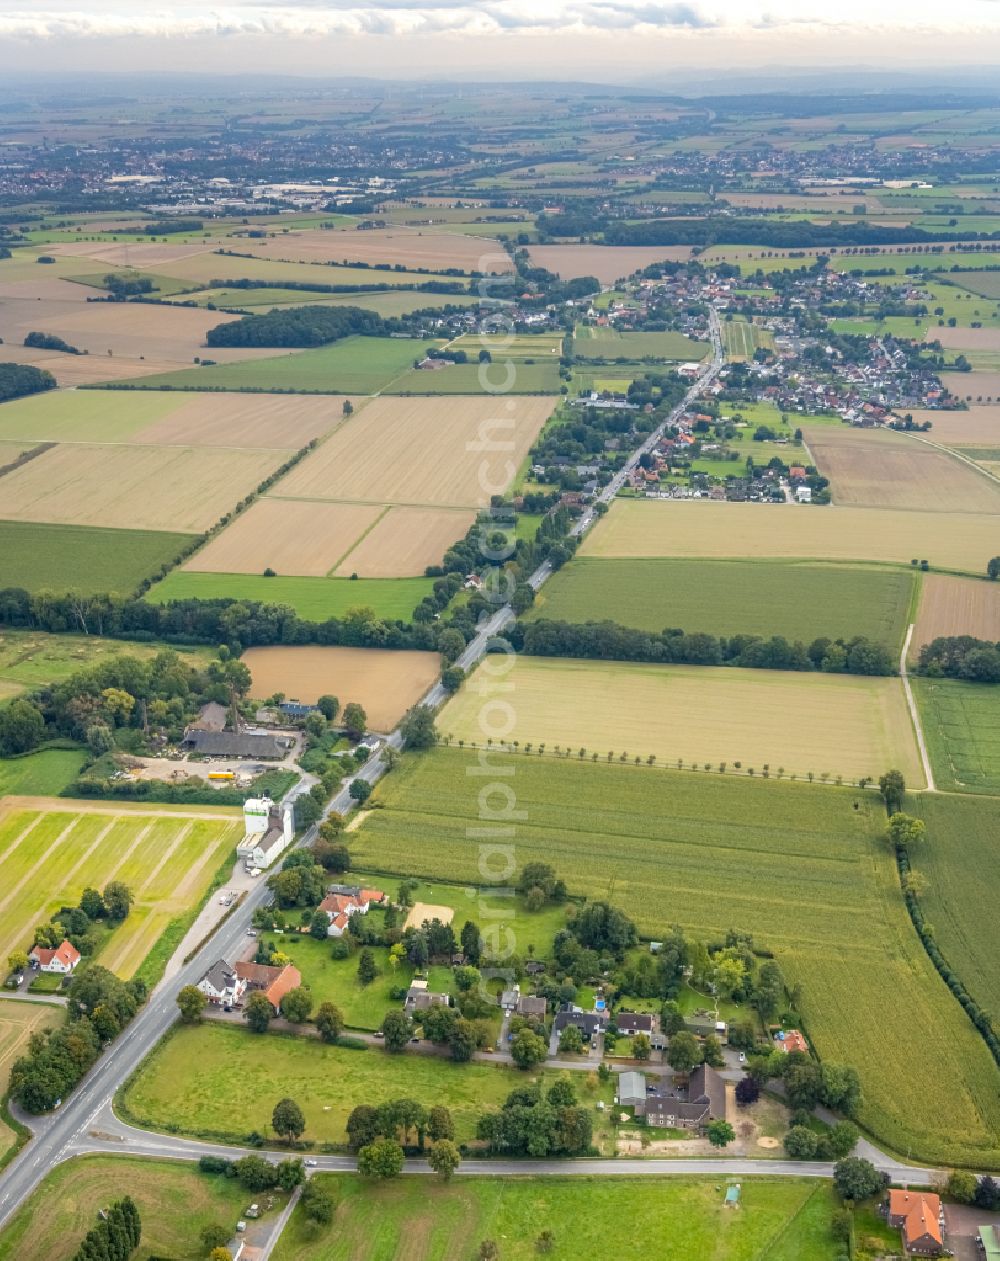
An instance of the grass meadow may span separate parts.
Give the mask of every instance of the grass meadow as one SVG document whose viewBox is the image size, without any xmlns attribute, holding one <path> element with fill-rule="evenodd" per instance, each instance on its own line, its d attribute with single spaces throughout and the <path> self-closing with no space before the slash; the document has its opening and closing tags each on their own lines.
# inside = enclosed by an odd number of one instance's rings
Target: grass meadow
<svg viewBox="0 0 1000 1261">
<path fill-rule="evenodd" d="M 368 579 L 297 577 L 203 573 L 175 570 L 150 590 L 146 597 L 151 602 L 163 604 L 173 600 L 227 598 L 288 605 L 304 620 L 319 621 L 341 616 L 351 609 L 370 606 L 380 618 L 410 620 L 414 607 L 432 590 L 433 580 L 426 578 Z"/>
<path fill-rule="evenodd" d="M 837 1255 L 829 1230 L 834 1204 L 831 1190 L 824 1182 L 775 1178 L 741 1179 L 741 1207 L 737 1213 L 723 1206 L 723 1188 L 717 1178 L 463 1177 L 445 1186 L 433 1179 L 404 1178 L 391 1184 L 372 1184 L 358 1176 L 319 1175 L 339 1206 L 335 1223 L 317 1235 L 297 1209 L 274 1252 L 275 1261 L 371 1261 L 404 1256 L 412 1261 L 472 1255 L 484 1238 L 499 1241 L 505 1261 L 529 1261 L 537 1256 L 536 1240 L 543 1229 L 553 1233 L 553 1261 L 571 1261 L 606 1250 L 609 1222 L 628 1222 L 628 1229 L 615 1231 L 614 1253 L 624 1261 L 641 1261 L 657 1253 L 674 1261 L 800 1261 L 831 1261 Z"/>
<path fill-rule="evenodd" d="M 105 592 L 130 595 L 141 581 L 164 565 L 173 562 L 190 541 L 191 536 L 175 533 L 0 520 L 0 587 L 20 587 L 32 592 L 47 590 L 63 592 L 72 590 L 85 595 Z"/>
<path fill-rule="evenodd" d="M 96 1220 L 96 1211 L 127 1192 L 136 1202 L 142 1222 L 142 1242 L 134 1257 L 139 1261 L 154 1257 L 194 1258 L 204 1255 L 199 1233 L 207 1224 L 222 1223 L 232 1228 L 251 1197 L 235 1179 L 199 1173 L 195 1165 L 120 1156 L 86 1156 L 67 1161 L 50 1170 L 35 1193 L 16 1212 L 0 1235 L 0 1261 L 19 1261 L 29 1257 L 54 1261 L 69 1261 Z M 283 1197 L 278 1192 L 275 1212 L 279 1211 Z"/>
<path fill-rule="evenodd" d="M 862 1122 L 883 1143 L 916 1159 L 992 1167 L 1000 1160 L 1000 1075 L 987 1049 L 927 959 L 902 904 L 894 858 L 882 837 L 885 818 L 881 800 L 870 791 L 698 772 L 682 772 L 492 753 L 490 767 L 510 768 L 520 819 L 515 823 L 517 864 L 547 860 L 567 881 L 571 894 L 612 899 L 635 919 L 642 933 L 654 939 L 676 922 L 697 940 L 713 939 L 732 927 L 751 932 L 758 944 L 773 950 L 790 982 L 802 985 L 801 1012 L 810 1037 L 823 1059 L 855 1065 L 865 1088 Z M 457 882 L 481 883 L 478 841 L 469 837 L 480 819 L 480 779 L 466 774 L 486 754 L 443 748 L 405 760 L 376 792 L 385 808 L 373 810 L 349 841 L 356 865 Z M 899 1091 L 900 1081 L 920 1081 L 920 1091 Z"/>
<path fill-rule="evenodd" d="M 922 723 L 937 787 L 947 791 L 1000 795 L 1000 698 L 992 686 L 955 680 L 917 677 L 911 680 Z"/>
<path fill-rule="evenodd" d="M 709 343 L 690 338 L 681 333 L 665 331 L 657 332 L 622 332 L 610 327 L 582 326 L 577 329 L 570 346 L 574 356 L 585 359 L 624 360 L 641 360 L 649 358 L 672 360 L 699 360 L 709 354 Z"/>
<path fill-rule="evenodd" d="M 45 810 L 8 807 L 0 816 L 0 959 L 18 948 L 30 948 L 33 927 L 64 905 L 75 905 L 86 886 L 101 888 L 111 879 L 123 880 L 133 892 L 136 901 L 128 918 L 109 935 L 97 954 L 100 963 L 126 978 L 133 974 L 172 919 L 197 905 L 225 857 L 240 839 L 242 823 L 235 811 L 189 812 L 160 813 L 134 810 L 76 810 L 69 801 L 64 808 Z"/>
<path fill-rule="evenodd" d="M 914 803 L 915 811 L 927 824 L 926 842 L 910 854 L 913 868 L 927 878 L 927 889 L 919 896 L 926 918 L 933 926 L 936 941 L 944 955 L 979 1004 L 986 1010 L 995 1013 L 1000 1009 L 1000 920 L 983 908 L 995 906 L 1000 895 L 1000 866 L 996 861 L 996 838 L 1000 829 L 1000 799 L 961 798 L 939 794 L 924 794 Z"/>
<path fill-rule="evenodd" d="M 886 766 L 898 766 L 911 784 L 922 785 L 921 767 L 902 686 L 899 678 L 534 657 L 521 655 L 507 675 L 515 718 L 505 738 L 558 751 L 560 747 L 627 761 L 654 757 L 661 767 L 674 764 L 727 764 L 733 773 L 830 778 L 876 778 Z M 483 670 L 449 701 L 439 717 L 440 731 L 466 743 L 485 742 L 480 720 L 490 678 Z"/>
<path fill-rule="evenodd" d="M 135 389 L 219 390 L 272 392 L 369 394 L 383 389 L 412 366 L 413 361 L 422 357 L 429 344 L 409 340 L 358 336 L 346 338 L 330 345 L 293 354 L 226 364 L 209 365 L 141 378 L 133 384 Z"/>
<path fill-rule="evenodd" d="M 492 1064 L 457 1064 L 438 1056 L 412 1054 L 392 1055 L 379 1048 L 357 1049 L 326 1045 L 311 1037 L 254 1034 L 238 1025 L 207 1023 L 197 1027 L 176 1027 L 153 1051 L 124 1089 L 122 1099 L 130 1117 L 145 1126 L 162 1131 L 209 1135 L 241 1142 L 250 1130 L 268 1133 L 273 1105 L 286 1094 L 297 1099 L 306 1118 L 305 1140 L 345 1144 L 347 1118 L 356 1104 L 378 1104 L 404 1095 L 428 1106 L 443 1104 L 452 1110 L 458 1142 L 474 1140 L 477 1117 L 486 1108 L 498 1106 L 525 1077 L 517 1070 Z"/>
<path fill-rule="evenodd" d="M 88 756 L 82 749 L 51 749 L 34 753 L 27 756 L 0 760 L 0 798 L 11 796 L 57 796 L 77 777 Z M 5 694 L 0 692 L 0 700 Z"/>
<path fill-rule="evenodd" d="M 834 639 L 863 635 L 895 648 L 901 644 L 914 583 L 912 572 L 888 568 L 770 561 L 703 561 L 646 558 L 636 560 L 581 557 L 555 574 L 533 605 L 529 619 L 548 618 L 578 623 L 609 620 L 635 628 L 659 632 L 669 627 L 724 636 L 742 634 L 779 635 L 808 642 L 821 635 Z"/>
</svg>

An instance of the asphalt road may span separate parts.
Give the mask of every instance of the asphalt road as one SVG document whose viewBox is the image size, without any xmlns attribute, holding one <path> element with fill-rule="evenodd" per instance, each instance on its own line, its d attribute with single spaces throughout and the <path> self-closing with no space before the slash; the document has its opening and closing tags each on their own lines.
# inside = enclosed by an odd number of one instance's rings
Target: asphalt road
<svg viewBox="0 0 1000 1261">
<path fill-rule="evenodd" d="M 88 1151 L 115 1151 L 193 1161 L 208 1150 L 232 1156 L 237 1150 L 133 1129 L 118 1122 L 111 1108 L 111 1099 L 177 1019 L 177 994 L 186 985 L 193 985 L 218 958 L 234 959 L 245 945 L 252 915 L 271 895 L 262 879 L 196 956 L 169 979 L 159 983 L 149 1001 L 63 1105 L 48 1116 L 27 1119 L 36 1137 L 0 1177 L 0 1228 L 55 1164 Z M 465 1161 L 461 1173 L 476 1174 L 777 1174 L 830 1178 L 832 1165 L 780 1160 L 717 1160 Z M 712 356 L 682 401 L 629 459 L 600 494 L 599 502 L 610 503 L 645 452 L 651 450 L 666 429 L 723 367 L 719 319 L 711 313 Z M 481 623 L 477 635 L 457 660 L 466 671 L 487 652 L 492 641 L 516 616 L 507 604 Z M 927 1184 L 935 1172 L 880 1158 L 879 1166 L 917 1185 Z M 355 1162 L 346 1156 L 317 1156 L 317 1169 L 353 1170 Z M 374 784 L 387 769 L 375 755 L 356 774 Z M 349 812 L 354 804 L 345 787 L 329 804 L 327 811 Z M 597 514 L 591 506 L 575 524 L 573 534 L 581 537 L 593 524 Z M 435 683 L 421 704 L 437 706 L 447 698 L 441 683 Z M 547 562 L 531 574 L 531 585 L 537 590 L 553 572 Z M 406 1173 L 427 1173 L 425 1161 L 408 1161 Z M 386 740 L 398 749 L 402 740 L 397 729 Z M 314 826 L 299 843 L 310 845 L 318 831 Z"/>
</svg>

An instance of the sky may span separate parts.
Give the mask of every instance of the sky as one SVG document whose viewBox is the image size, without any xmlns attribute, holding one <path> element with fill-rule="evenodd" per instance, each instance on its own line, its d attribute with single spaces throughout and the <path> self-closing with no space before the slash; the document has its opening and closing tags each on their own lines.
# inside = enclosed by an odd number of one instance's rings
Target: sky
<svg viewBox="0 0 1000 1261">
<path fill-rule="evenodd" d="M 164 3 L 153 0 L 0 0 L 0 68 L 23 71 L 240 71 L 317 75 L 356 74 L 392 77 L 457 76 L 640 79 L 665 68 L 856 65 L 915 66 L 981 65 L 1000 62 L 1000 0 L 691 0 L 484 0 L 375 0 L 361 7 L 352 0 L 238 0 L 228 3 Z"/>
</svg>

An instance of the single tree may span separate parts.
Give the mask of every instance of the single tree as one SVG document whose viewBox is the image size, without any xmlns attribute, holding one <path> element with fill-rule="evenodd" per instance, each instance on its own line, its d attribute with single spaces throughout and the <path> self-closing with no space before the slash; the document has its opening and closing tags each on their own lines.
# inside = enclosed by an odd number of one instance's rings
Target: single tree
<svg viewBox="0 0 1000 1261">
<path fill-rule="evenodd" d="M 632 1048 L 633 1057 L 638 1060 L 643 1061 L 649 1061 L 651 1054 L 651 1041 L 648 1035 L 644 1033 L 638 1033 L 633 1037 Z"/>
<path fill-rule="evenodd" d="M 403 1050 L 411 1038 L 413 1031 L 412 1023 L 408 1015 L 402 1010 L 390 1010 L 383 1019 L 382 1028 L 384 1044 L 387 1051 L 395 1053 Z"/>
<path fill-rule="evenodd" d="M 1000 579 L 1000 555 L 992 558 L 988 561 L 986 570 L 988 579 L 996 581 Z"/>
<path fill-rule="evenodd" d="M 132 892 L 122 881 L 112 881 L 103 890 L 102 899 L 105 905 L 107 917 L 111 920 L 120 922 L 127 918 L 134 899 Z"/>
<path fill-rule="evenodd" d="M 580 1054 L 583 1050 L 583 1038 L 581 1030 L 575 1025 L 566 1025 L 561 1032 L 559 1042 L 559 1053 L 564 1054 Z"/>
<path fill-rule="evenodd" d="M 546 1041 L 527 1028 L 522 1028 L 514 1037 L 510 1046 L 511 1057 L 515 1065 L 520 1069 L 527 1071 L 541 1063 L 546 1059 L 548 1049 Z"/>
<path fill-rule="evenodd" d="M 808 1160 L 815 1157 L 819 1140 L 817 1134 L 804 1125 L 795 1125 L 790 1128 L 784 1138 L 784 1148 L 789 1157 L 800 1160 Z"/>
<path fill-rule="evenodd" d="M 689 1073 L 702 1062 L 702 1052 L 695 1036 L 689 1032 L 683 1031 L 676 1034 L 670 1039 L 666 1058 L 669 1065 L 677 1072 L 684 1074 Z"/>
<path fill-rule="evenodd" d="M 746 1076 L 737 1083 L 735 1090 L 736 1101 L 739 1106 L 746 1107 L 758 1101 L 760 1094 L 760 1086 L 753 1077 Z"/>
<path fill-rule="evenodd" d="M 27 953 L 22 950 L 14 950 L 8 957 L 8 968 L 10 973 L 22 973 L 27 969 L 29 962 Z"/>
<path fill-rule="evenodd" d="M 200 1240 L 204 1249 L 209 1252 L 216 1248 L 223 1247 L 227 1244 L 231 1234 L 230 1229 L 220 1223 L 209 1223 L 204 1226 L 199 1233 Z"/>
<path fill-rule="evenodd" d="M 281 1014 L 285 1019 L 294 1024 L 301 1024 L 308 1020 L 312 1009 L 312 995 L 308 988 L 300 986 L 288 991 L 281 1000 Z"/>
<path fill-rule="evenodd" d="M 375 1179 L 387 1179 L 397 1177 L 403 1169 L 404 1155 L 401 1145 L 393 1139 L 380 1138 L 361 1149 L 358 1154 L 358 1172 L 363 1176 Z"/>
<path fill-rule="evenodd" d="M 441 1177 L 443 1181 L 447 1182 L 457 1170 L 461 1162 L 461 1157 L 458 1147 L 452 1140 L 442 1139 L 434 1143 L 428 1157 L 430 1168 Z"/>
<path fill-rule="evenodd" d="M 346 1125 L 349 1145 L 355 1150 L 374 1142 L 380 1135 L 379 1111 L 374 1107 L 369 1105 L 358 1105 L 353 1109 L 348 1118 Z"/>
<path fill-rule="evenodd" d="M 900 771 L 894 769 L 886 772 L 879 778 L 879 788 L 889 815 L 898 812 L 901 808 L 905 794 L 905 779 Z"/>
<path fill-rule="evenodd" d="M 925 837 L 926 826 L 923 820 L 915 818 L 901 812 L 895 812 L 890 816 L 885 833 L 887 840 L 897 849 L 907 850 L 912 844 L 920 842 Z"/>
<path fill-rule="evenodd" d="M 186 985 L 179 991 L 176 1001 L 181 1014 L 182 1022 L 189 1024 L 195 1024 L 200 1022 L 207 1000 L 205 995 L 194 985 Z"/>
<path fill-rule="evenodd" d="M 274 1013 L 271 1003 L 262 992 L 256 991 L 249 996 L 244 1008 L 244 1018 L 251 1031 L 261 1034 L 266 1033 Z"/>
<path fill-rule="evenodd" d="M 870 1161 L 862 1157 L 848 1156 L 837 1162 L 834 1168 L 834 1180 L 841 1197 L 855 1202 L 866 1199 L 878 1193 L 887 1185 L 887 1175 L 880 1173 Z"/>
<path fill-rule="evenodd" d="M 343 1014 L 332 1002 L 323 1002 L 315 1013 L 314 1022 L 322 1041 L 329 1043 L 335 1043 L 341 1035 L 344 1025 Z"/>
<path fill-rule="evenodd" d="M 341 721 L 348 738 L 354 741 L 359 741 L 367 729 L 367 716 L 363 707 L 354 701 L 346 705 L 343 712 Z"/>
<path fill-rule="evenodd" d="M 733 1126 L 725 1120 L 718 1119 L 709 1123 L 706 1133 L 710 1143 L 713 1147 L 723 1148 L 734 1140 L 736 1136 Z"/>
<path fill-rule="evenodd" d="M 438 742 L 438 734 L 435 724 L 433 711 L 425 705 L 415 705 L 406 715 L 399 726 L 405 748 L 417 750 L 430 748 Z"/>
<path fill-rule="evenodd" d="M 319 1225 L 328 1225 L 333 1221 L 336 1205 L 333 1195 L 325 1186 L 314 1179 L 306 1180 L 300 1200 L 303 1213 L 309 1221 Z"/>
<path fill-rule="evenodd" d="M 302 1111 L 297 1102 L 289 1097 L 285 1097 L 278 1101 L 273 1110 L 271 1123 L 275 1133 L 286 1140 L 289 1144 L 300 1137 L 305 1128 L 305 1119 Z"/>
<path fill-rule="evenodd" d="M 845 1120 L 835 1123 L 827 1137 L 834 1156 L 839 1159 L 846 1157 L 852 1152 L 857 1143 L 859 1136 L 858 1128 L 853 1122 Z"/>
<path fill-rule="evenodd" d="M 360 805 L 367 801 L 372 792 L 372 785 L 366 780 L 360 777 L 352 780 L 349 786 L 348 790 L 350 797 Z"/>
<path fill-rule="evenodd" d="M 449 1109 L 443 1105 L 436 1105 L 428 1112 L 427 1129 L 427 1134 L 433 1143 L 444 1139 L 454 1140 L 455 1132 L 453 1119 Z"/>
<path fill-rule="evenodd" d="M 374 956 L 371 950 L 366 947 L 360 952 L 357 973 L 358 982 L 363 986 L 369 985 L 378 975 Z"/>
<path fill-rule="evenodd" d="M 947 1182 L 947 1193 L 949 1197 L 958 1203 L 967 1205 L 972 1203 L 977 1189 L 977 1179 L 974 1173 L 963 1170 L 954 1170 L 949 1175 Z"/>
</svg>

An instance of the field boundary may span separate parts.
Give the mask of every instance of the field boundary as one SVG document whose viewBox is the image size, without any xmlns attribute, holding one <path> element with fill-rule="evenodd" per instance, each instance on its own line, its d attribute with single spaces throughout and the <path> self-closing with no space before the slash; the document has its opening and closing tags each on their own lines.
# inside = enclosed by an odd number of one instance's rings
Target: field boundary
<svg viewBox="0 0 1000 1261">
<path fill-rule="evenodd" d="M 907 657 L 915 625 L 912 621 L 908 627 L 904 643 L 899 657 L 899 671 L 914 732 L 926 782 L 926 791 L 936 792 L 935 782 L 922 726 L 907 672 Z"/>
</svg>

